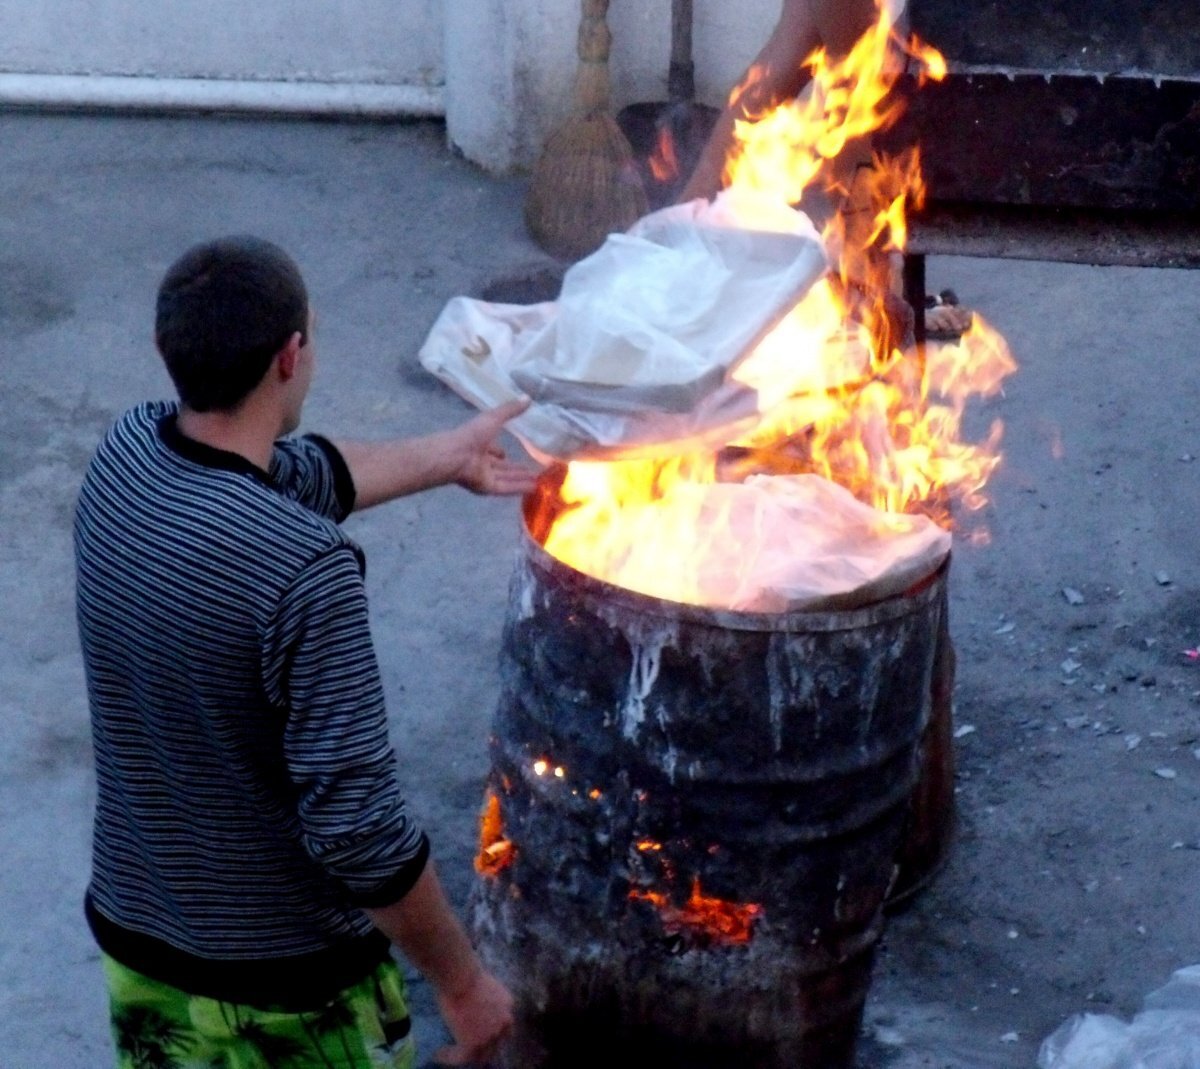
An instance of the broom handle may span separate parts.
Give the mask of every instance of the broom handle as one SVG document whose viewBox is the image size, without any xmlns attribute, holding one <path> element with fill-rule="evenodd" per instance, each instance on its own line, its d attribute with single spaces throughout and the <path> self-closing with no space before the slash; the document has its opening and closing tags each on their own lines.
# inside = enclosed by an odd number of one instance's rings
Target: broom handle
<svg viewBox="0 0 1200 1069">
<path fill-rule="evenodd" d="M 671 102 L 691 102 L 695 95 L 693 52 L 693 0 L 671 0 L 671 52 L 668 79 L 668 94 Z"/>
<path fill-rule="evenodd" d="M 575 85 L 575 109 L 581 116 L 607 112 L 610 105 L 610 81 L 608 64 L 612 39 L 606 20 L 610 0 L 582 0 L 577 49 L 579 64 Z"/>
</svg>

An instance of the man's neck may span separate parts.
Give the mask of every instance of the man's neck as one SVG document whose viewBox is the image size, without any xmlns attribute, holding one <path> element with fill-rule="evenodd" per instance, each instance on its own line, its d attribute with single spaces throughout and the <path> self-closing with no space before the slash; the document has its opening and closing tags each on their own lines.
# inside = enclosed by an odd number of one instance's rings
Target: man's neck
<svg viewBox="0 0 1200 1069">
<path fill-rule="evenodd" d="M 234 412 L 198 412 L 183 405 L 180 410 L 177 422 L 178 431 L 187 437 L 214 448 L 240 455 L 263 470 L 269 469 L 273 445 L 279 433 L 276 422 L 264 418 L 258 413 L 244 407 Z"/>
</svg>

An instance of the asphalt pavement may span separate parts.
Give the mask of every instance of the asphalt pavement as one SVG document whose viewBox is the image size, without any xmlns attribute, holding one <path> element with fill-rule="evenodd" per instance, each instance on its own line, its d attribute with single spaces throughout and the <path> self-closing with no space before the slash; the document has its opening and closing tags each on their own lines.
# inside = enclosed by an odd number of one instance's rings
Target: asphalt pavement
<svg viewBox="0 0 1200 1069">
<path fill-rule="evenodd" d="M 962 540 L 953 554 L 952 626 L 961 661 L 956 699 L 958 832 L 949 862 L 930 888 L 888 927 L 864 1024 L 863 1069 L 1032 1067 L 1040 1040 L 1077 1010 L 1131 1016 L 1174 969 L 1200 961 L 1199 666 L 1182 653 L 1200 642 L 1196 528 L 1200 499 L 1200 423 L 1195 410 L 1200 288 L 1193 273 L 940 258 L 929 263 L 932 288 L 951 286 L 1007 336 L 1022 370 L 969 421 L 974 434 L 1003 419 L 1006 457 L 984 515 L 991 540 Z M 521 219 L 524 179 L 490 177 L 450 152 L 438 122 L 390 123 L 0 114 L 0 491 L 0 917 L 0 1025 L 6 1069 L 90 1069 L 112 1063 L 98 956 L 83 921 L 92 787 L 86 704 L 73 614 L 70 527 L 74 496 L 91 450 L 110 421 L 133 402 L 171 394 L 151 342 L 153 296 L 164 268 L 190 243 L 224 233 L 253 232 L 284 245 L 303 267 L 318 316 L 318 369 L 304 428 L 344 437 L 423 433 L 468 417 L 470 410 L 418 366 L 415 352 L 446 300 L 554 267 L 526 236 Z M 347 529 L 366 549 L 374 633 L 411 806 L 429 830 L 446 885 L 460 906 L 469 894 L 507 583 L 520 534 L 517 504 L 446 488 L 351 517 Z M 418 1040 L 427 1059 L 444 1037 L 426 985 L 413 978 Z"/>
</svg>

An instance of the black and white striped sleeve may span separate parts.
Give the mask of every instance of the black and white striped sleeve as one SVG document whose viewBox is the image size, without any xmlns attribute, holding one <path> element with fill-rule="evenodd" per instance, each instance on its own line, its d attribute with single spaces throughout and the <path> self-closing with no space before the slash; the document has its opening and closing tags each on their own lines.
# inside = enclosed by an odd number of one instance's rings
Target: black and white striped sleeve
<svg viewBox="0 0 1200 1069">
<path fill-rule="evenodd" d="M 356 491 L 351 473 L 341 453 L 328 439 L 315 434 L 291 437 L 276 441 L 269 472 L 281 493 L 322 516 L 337 522 L 344 520 L 354 508 Z"/>
<path fill-rule="evenodd" d="M 298 813 L 306 852 L 346 887 L 353 904 L 361 907 L 384 906 L 401 899 L 419 878 L 428 856 L 428 841 L 419 827 L 409 816 L 399 787 L 395 752 L 389 742 L 382 686 L 368 623 L 367 603 L 358 561 L 351 545 L 339 545 L 320 555 L 301 572 L 282 597 L 265 641 L 264 678 L 270 700 L 288 710 L 283 749 L 289 775 L 298 792 Z"/>
</svg>

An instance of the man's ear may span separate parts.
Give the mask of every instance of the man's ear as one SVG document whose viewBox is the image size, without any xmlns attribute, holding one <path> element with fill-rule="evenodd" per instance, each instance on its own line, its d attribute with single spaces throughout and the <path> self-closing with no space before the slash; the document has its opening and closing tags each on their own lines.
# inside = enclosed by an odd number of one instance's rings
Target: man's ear
<svg viewBox="0 0 1200 1069">
<path fill-rule="evenodd" d="M 300 350 L 302 346 L 302 335 L 298 331 L 293 333 L 282 349 L 276 354 L 275 361 L 281 381 L 288 382 L 295 374 Z"/>
</svg>

